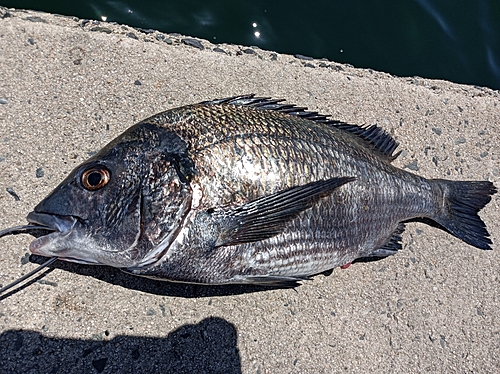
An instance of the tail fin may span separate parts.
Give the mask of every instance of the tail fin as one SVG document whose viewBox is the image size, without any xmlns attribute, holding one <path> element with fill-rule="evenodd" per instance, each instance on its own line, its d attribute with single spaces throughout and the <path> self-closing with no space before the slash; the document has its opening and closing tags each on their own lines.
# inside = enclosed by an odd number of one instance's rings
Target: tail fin
<svg viewBox="0 0 500 374">
<path fill-rule="evenodd" d="M 477 214 L 484 206 L 490 202 L 491 196 L 498 191 L 491 182 L 485 181 L 462 181 L 434 180 L 440 184 L 443 194 L 443 203 L 441 211 L 436 217 L 431 218 L 444 227 L 448 232 L 467 243 L 475 247 L 486 250 L 491 249 L 490 244 L 492 244 L 485 224 Z"/>
</svg>

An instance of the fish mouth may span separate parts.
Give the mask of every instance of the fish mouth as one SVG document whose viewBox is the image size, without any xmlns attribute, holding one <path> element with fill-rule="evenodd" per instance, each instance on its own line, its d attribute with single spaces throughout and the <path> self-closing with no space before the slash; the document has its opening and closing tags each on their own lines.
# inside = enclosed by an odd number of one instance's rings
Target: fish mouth
<svg viewBox="0 0 500 374">
<path fill-rule="evenodd" d="M 79 254 L 73 250 L 72 245 L 81 235 L 78 234 L 78 226 L 82 223 L 82 219 L 76 216 L 64 216 L 40 212 L 30 212 L 27 217 L 28 222 L 36 228 L 29 231 L 29 234 L 33 235 L 36 239 L 31 242 L 29 248 L 30 252 L 34 254 L 46 257 L 56 257 L 60 260 L 83 264 L 97 265 L 102 264 L 90 256 L 78 256 L 74 257 L 70 254 Z"/>
<path fill-rule="evenodd" d="M 40 226 L 45 228 L 31 233 L 36 239 L 30 243 L 30 251 L 34 254 L 44 255 L 41 249 L 56 238 L 68 236 L 73 230 L 77 221 L 76 217 L 70 216 L 60 216 L 46 213 L 32 212 L 27 215 L 28 223 Z"/>
</svg>

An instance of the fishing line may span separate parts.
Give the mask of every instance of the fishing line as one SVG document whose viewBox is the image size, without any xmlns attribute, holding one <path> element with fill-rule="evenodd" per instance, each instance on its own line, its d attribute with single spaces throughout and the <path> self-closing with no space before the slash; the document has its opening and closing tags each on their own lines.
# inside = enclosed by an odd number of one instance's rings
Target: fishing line
<svg viewBox="0 0 500 374">
<path fill-rule="evenodd" d="M 7 235 L 14 235 L 26 233 L 31 233 L 31 231 L 36 230 L 55 231 L 45 226 L 37 225 L 24 225 L 6 229 L 0 231 L 0 238 Z M 29 278 L 57 260 L 57 257 L 52 257 L 37 268 L 18 279 L 4 287 L 0 289 L 0 294 L 1 294 L 25 280 Z"/>
<path fill-rule="evenodd" d="M 0 294 L 13 287 L 25 280 L 29 278 L 57 260 L 59 258 L 55 257 L 52 257 L 37 268 L 28 273 L 15 281 L 0 289 Z"/>
<path fill-rule="evenodd" d="M 26 233 L 30 234 L 31 229 L 32 230 L 38 230 L 53 231 L 55 230 L 48 227 L 40 225 L 22 225 L 24 226 L 19 226 L 10 228 L 3 230 L 0 231 L 0 238 L 4 236 L 10 235 L 14 235 Z"/>
</svg>

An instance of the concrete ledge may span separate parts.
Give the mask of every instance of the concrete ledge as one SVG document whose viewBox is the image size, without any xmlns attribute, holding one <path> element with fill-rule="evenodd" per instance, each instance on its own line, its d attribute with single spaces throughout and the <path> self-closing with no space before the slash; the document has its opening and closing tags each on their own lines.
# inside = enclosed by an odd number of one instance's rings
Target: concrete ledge
<svg viewBox="0 0 500 374">
<path fill-rule="evenodd" d="M 410 224 L 404 234 L 404 250 L 396 256 L 374 263 L 356 264 L 344 272 L 336 268 L 329 277 L 319 276 L 297 289 L 253 291 L 243 287 L 215 288 L 175 285 L 130 277 L 105 267 L 89 267 L 60 263 L 30 286 L 0 299 L 0 365 L 8 372 L 137 372 L 312 373 L 468 372 L 500 372 L 500 251 L 499 194 L 481 213 L 492 235 L 494 251 L 484 252 L 471 247 L 438 230 L 422 224 Z M 308 60 L 248 47 L 213 44 L 176 35 L 139 31 L 127 26 L 99 23 L 42 13 L 0 8 L 0 229 L 24 223 L 26 214 L 76 166 L 129 126 L 143 118 L 175 106 L 245 93 L 281 98 L 353 124 L 379 124 L 395 136 L 404 152 L 395 164 L 427 177 L 463 180 L 490 180 L 500 187 L 500 95 L 494 90 L 420 78 L 402 78 L 327 61 Z M 4 285 L 35 267 L 26 257 L 30 237 L 2 238 L 0 283 Z M 20 198 L 17 202 L 7 188 Z"/>
</svg>

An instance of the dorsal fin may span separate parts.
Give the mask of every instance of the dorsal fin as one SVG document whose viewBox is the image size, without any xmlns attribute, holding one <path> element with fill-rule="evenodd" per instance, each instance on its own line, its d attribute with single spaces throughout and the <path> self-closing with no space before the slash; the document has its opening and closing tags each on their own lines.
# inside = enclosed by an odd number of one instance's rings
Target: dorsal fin
<svg viewBox="0 0 500 374">
<path fill-rule="evenodd" d="M 322 115 L 317 112 L 307 111 L 307 108 L 301 107 L 297 107 L 292 104 L 283 104 L 284 99 L 274 99 L 266 97 L 256 97 L 252 94 L 238 96 L 203 102 L 200 104 L 215 105 L 232 105 L 252 107 L 264 110 L 270 110 L 297 116 L 301 118 L 336 127 L 338 129 L 352 133 L 365 141 L 371 146 L 380 152 L 392 162 L 401 152 L 393 153 L 398 146 L 396 140 L 381 128 L 374 125 L 366 126 L 352 125 L 340 121 L 329 119 L 329 115 Z"/>
<path fill-rule="evenodd" d="M 382 153 L 384 155 L 388 157 L 391 162 L 397 158 L 402 151 L 394 152 L 398 146 L 398 142 L 383 129 L 375 125 L 365 126 L 352 125 L 345 123 L 339 123 L 333 126 L 349 132 L 360 137 Z"/>
</svg>

